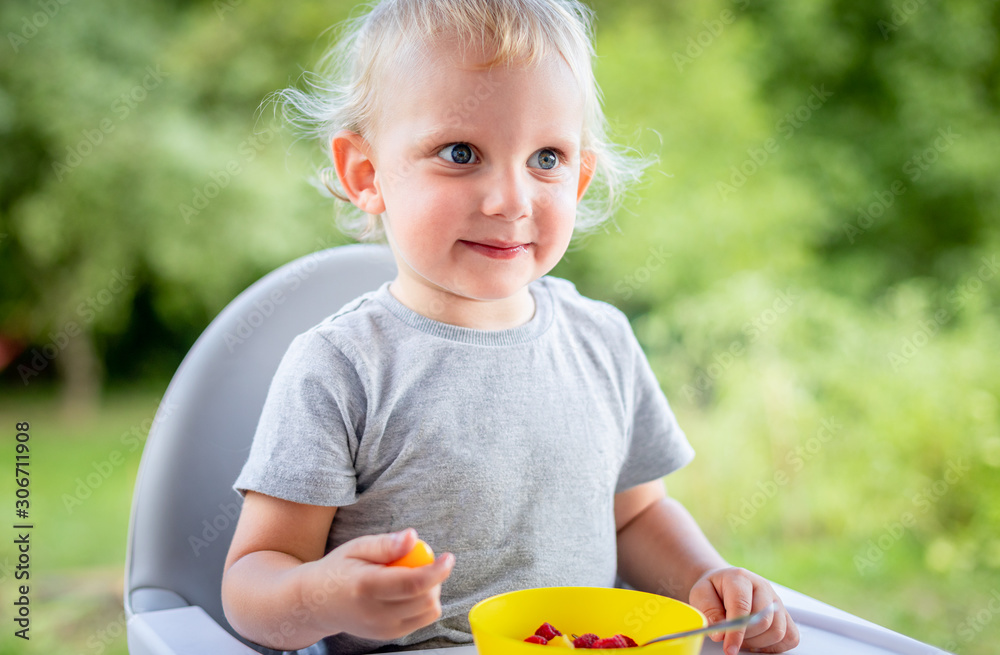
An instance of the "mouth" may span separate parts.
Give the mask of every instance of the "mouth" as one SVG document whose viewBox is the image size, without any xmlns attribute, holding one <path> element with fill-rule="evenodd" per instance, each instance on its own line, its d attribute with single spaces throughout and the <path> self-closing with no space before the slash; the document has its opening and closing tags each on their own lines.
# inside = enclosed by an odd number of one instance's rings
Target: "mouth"
<svg viewBox="0 0 1000 655">
<path fill-rule="evenodd" d="M 492 241 L 478 242 L 463 240 L 459 240 L 463 245 L 478 253 L 491 258 L 507 260 L 515 258 L 522 254 L 526 253 L 531 245 L 530 243 L 525 243 Z"/>
</svg>

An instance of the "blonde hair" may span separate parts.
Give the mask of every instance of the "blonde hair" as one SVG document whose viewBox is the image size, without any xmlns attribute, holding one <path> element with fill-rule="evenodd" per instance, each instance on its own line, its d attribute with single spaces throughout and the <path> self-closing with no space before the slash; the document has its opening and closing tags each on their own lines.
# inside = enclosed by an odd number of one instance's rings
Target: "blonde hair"
<svg viewBox="0 0 1000 655">
<path fill-rule="evenodd" d="M 606 119 L 601 108 L 601 95 L 593 73 L 593 12 L 576 0 L 383 0 L 373 5 L 368 12 L 342 23 L 339 37 L 318 63 L 318 72 L 303 75 L 308 90 L 289 88 L 272 94 L 287 120 L 306 135 L 320 140 L 328 160 L 319 169 L 312 184 L 327 194 L 346 200 L 332 165 L 332 138 L 344 128 L 370 140 L 377 126 L 378 108 L 383 99 L 379 83 L 385 81 L 390 68 L 410 51 L 443 38 L 457 38 L 462 45 L 493 56 L 483 65 L 531 64 L 554 52 L 563 57 L 583 90 L 585 101 L 581 149 L 596 155 L 596 167 L 592 184 L 578 208 L 575 233 L 590 232 L 612 216 L 628 187 L 639 179 L 647 163 L 608 140 Z M 380 219 L 357 210 L 337 213 L 342 231 L 359 240 L 378 240 L 384 236 Z"/>
</svg>

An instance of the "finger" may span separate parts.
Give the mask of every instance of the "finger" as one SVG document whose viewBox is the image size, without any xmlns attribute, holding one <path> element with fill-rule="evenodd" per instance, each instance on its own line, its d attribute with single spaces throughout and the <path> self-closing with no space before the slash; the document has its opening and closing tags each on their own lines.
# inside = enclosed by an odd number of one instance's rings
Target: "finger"
<svg viewBox="0 0 1000 655">
<path fill-rule="evenodd" d="M 759 649 L 773 645 L 781 641 L 785 634 L 787 626 L 785 613 L 783 608 L 777 606 L 774 611 L 756 624 L 748 627 L 744 636 L 743 646 L 747 648 L 755 648 Z M 758 611 L 755 602 L 755 611 Z"/>
<path fill-rule="evenodd" d="M 369 590 L 372 597 L 384 601 L 400 601 L 410 599 L 421 595 L 444 582 L 452 572 L 455 562 L 455 557 L 450 553 L 444 553 L 436 559 L 434 563 L 415 568 L 399 567 L 386 567 L 373 572 L 373 577 Z"/>
<path fill-rule="evenodd" d="M 753 584 L 746 576 L 733 576 L 724 580 L 722 584 L 722 595 L 727 619 L 735 618 L 749 614 L 752 608 Z M 723 641 L 723 649 L 727 655 L 737 655 L 745 634 L 745 627 L 726 632 Z"/>
<path fill-rule="evenodd" d="M 401 626 L 407 634 L 431 624 L 439 618 L 441 614 L 441 609 L 439 603 L 436 607 L 432 607 L 424 612 L 406 619 L 401 622 Z"/>
<path fill-rule="evenodd" d="M 432 614 L 439 614 L 441 610 L 440 597 L 441 585 L 436 585 L 424 593 L 407 599 L 383 602 L 385 617 L 393 617 L 399 621 L 404 621 L 414 619 Z"/>
<path fill-rule="evenodd" d="M 711 582 L 706 582 L 697 584 L 691 591 L 689 600 L 692 605 L 702 612 L 705 617 L 708 624 L 713 624 L 725 619 L 726 614 L 724 604 L 715 587 Z M 714 641 L 721 641 L 723 637 L 721 634 L 713 634 L 708 637 Z"/>
<path fill-rule="evenodd" d="M 746 627 L 744 637 L 745 644 L 752 638 L 770 632 L 774 626 L 775 621 L 782 615 L 783 611 L 779 601 L 770 588 L 761 586 L 755 583 L 753 589 L 752 613 L 760 612 L 773 604 L 773 610 L 766 613 L 753 624 Z M 775 642 L 779 639 L 773 639 L 771 643 Z M 781 628 L 783 630 L 784 625 L 782 621 Z"/>
<path fill-rule="evenodd" d="M 411 527 L 399 532 L 364 536 L 353 539 L 345 543 L 342 547 L 344 556 L 380 564 L 386 564 L 394 561 L 406 555 L 415 546 L 417 539 L 416 532 Z"/>
<path fill-rule="evenodd" d="M 758 652 L 769 653 L 778 653 L 787 651 L 799 645 L 800 639 L 800 634 L 796 625 L 789 615 L 783 609 L 782 612 L 785 622 L 785 631 L 783 636 L 779 642 L 771 645 L 760 647 L 754 646 L 753 649 Z"/>
<path fill-rule="evenodd" d="M 376 621 L 373 632 L 364 636 L 384 640 L 389 640 L 398 638 L 411 633 L 416 630 L 431 624 L 441 616 L 440 593 L 440 587 L 435 587 L 431 592 L 416 598 L 404 601 L 390 602 L 377 601 L 373 604 L 369 603 L 369 609 L 375 613 Z"/>
</svg>

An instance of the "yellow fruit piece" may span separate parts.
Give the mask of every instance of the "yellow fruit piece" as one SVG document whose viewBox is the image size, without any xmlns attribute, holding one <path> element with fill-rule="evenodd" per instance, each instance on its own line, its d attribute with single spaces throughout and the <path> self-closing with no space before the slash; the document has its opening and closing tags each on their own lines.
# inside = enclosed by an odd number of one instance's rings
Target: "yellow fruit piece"
<svg viewBox="0 0 1000 655">
<path fill-rule="evenodd" d="M 575 648 L 571 640 L 568 636 L 564 635 L 558 635 L 549 640 L 547 645 L 573 649 Z"/>
<path fill-rule="evenodd" d="M 413 549 L 401 558 L 388 564 L 388 566 L 403 566 L 411 568 L 419 567 L 433 563 L 435 558 L 433 551 L 427 543 L 422 540 L 418 539 Z"/>
</svg>

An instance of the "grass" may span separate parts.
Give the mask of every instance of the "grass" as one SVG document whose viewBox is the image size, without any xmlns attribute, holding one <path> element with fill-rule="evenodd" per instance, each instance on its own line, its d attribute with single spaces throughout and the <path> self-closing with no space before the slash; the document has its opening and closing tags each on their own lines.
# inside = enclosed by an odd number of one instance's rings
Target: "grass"
<svg viewBox="0 0 1000 655">
<path fill-rule="evenodd" d="M 124 562 L 131 497 L 142 449 L 122 438 L 151 418 L 158 404 L 158 394 L 138 392 L 111 396 L 92 419 L 59 415 L 48 396 L 18 394 L 14 400 L 6 396 L 0 404 L 0 425 L 8 436 L 4 443 L 13 444 L 15 422 L 30 422 L 30 519 L 31 523 L 30 578 L 28 582 L 31 606 L 30 642 L 14 637 L 12 629 L 0 632 L 0 653 L 55 652 L 116 655 L 127 653 L 122 600 Z M 10 608 L 16 588 L 10 565 L 17 565 L 12 552 L 6 549 L 0 576 L 0 604 Z M 3 476 L 0 497 L 14 499 L 13 476 Z"/>
<path fill-rule="evenodd" d="M 967 543 L 945 526 L 926 527 L 937 519 L 929 511 L 914 527 L 901 526 L 897 520 L 903 511 L 914 510 L 907 499 L 872 497 L 868 505 L 851 497 L 871 474 L 850 460 L 853 448 L 830 441 L 829 451 L 819 455 L 785 483 L 755 497 L 771 478 L 766 475 L 760 485 L 746 472 L 727 471 L 737 458 L 749 459 L 747 451 L 732 447 L 732 433 L 720 428 L 718 418 L 699 417 L 697 412 L 678 411 L 679 419 L 700 455 L 691 465 L 668 478 L 668 490 L 688 506 L 715 545 L 728 560 L 813 597 L 901 633 L 963 655 L 990 655 L 1000 639 L 1000 563 L 989 542 Z M 746 523 L 727 520 L 743 506 L 742 499 L 750 499 L 760 508 L 746 514 Z M 941 503 L 964 492 L 960 485 L 943 495 Z M 870 516 L 885 517 L 871 527 L 863 519 Z M 980 494 L 990 494 L 993 490 L 980 487 Z"/>
<path fill-rule="evenodd" d="M 46 395 L 0 400 L 0 422 L 13 444 L 13 424 L 26 420 L 31 423 L 31 519 L 35 526 L 31 536 L 31 642 L 16 639 L 9 628 L 0 634 L 0 653 L 68 652 L 82 655 L 127 654 L 122 606 L 122 590 L 127 524 L 140 449 L 130 450 L 128 435 L 151 419 L 159 400 L 156 392 L 141 392 L 111 394 L 95 417 L 85 421 L 59 415 Z M 797 517 L 809 513 L 809 491 L 823 487 L 833 494 L 838 484 L 819 464 L 807 469 L 772 496 L 756 518 L 735 531 L 705 498 L 727 492 L 727 468 L 702 456 L 670 480 L 669 490 L 689 506 L 716 544 L 729 560 L 757 571 L 771 579 L 913 637 L 971 655 L 988 655 L 1000 638 L 1000 618 L 994 610 L 1000 603 L 1000 575 L 997 568 L 952 566 L 946 573 L 936 573 L 927 551 L 909 531 L 896 540 L 877 567 L 860 575 L 853 560 L 865 543 L 841 531 L 844 517 L 825 516 L 825 529 L 799 525 Z M 678 412 L 697 448 L 711 447 L 707 419 L 691 412 Z M 9 608 L 14 599 L 13 556 L 0 561 L 0 603 Z M 3 476 L 2 498 L 14 498 L 12 476 Z M 897 509 L 889 506 L 883 513 L 890 517 Z M 945 551 L 935 557 L 956 556 Z"/>
</svg>

